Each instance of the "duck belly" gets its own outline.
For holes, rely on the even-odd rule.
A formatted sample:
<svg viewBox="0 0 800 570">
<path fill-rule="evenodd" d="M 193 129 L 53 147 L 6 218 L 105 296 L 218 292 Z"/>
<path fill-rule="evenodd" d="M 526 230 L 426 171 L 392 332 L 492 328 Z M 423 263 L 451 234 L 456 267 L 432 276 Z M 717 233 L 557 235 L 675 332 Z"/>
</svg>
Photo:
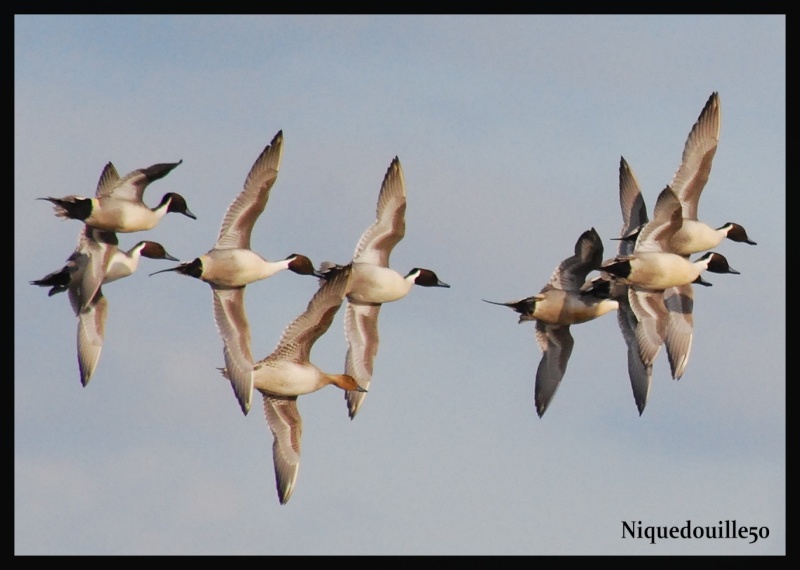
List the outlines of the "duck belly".
<svg viewBox="0 0 800 570">
<path fill-rule="evenodd" d="M 583 323 L 594 319 L 610 311 L 618 308 L 618 301 L 610 299 L 604 299 L 596 300 L 582 296 L 578 293 L 559 290 L 550 290 L 542 301 L 537 302 L 533 317 L 547 324 L 560 325 L 569 325 Z"/>
<path fill-rule="evenodd" d="M 257 363 L 254 368 L 254 388 L 272 395 L 289 396 L 297 396 L 314 392 L 325 386 L 321 379 L 321 373 L 312 365 L 304 365 L 287 361 L 270 363 Z"/>
<path fill-rule="evenodd" d="M 203 268 L 202 279 L 219 287 L 232 288 L 241 287 L 253 282 L 269 277 L 281 269 L 279 265 L 269 263 L 259 255 L 248 249 L 239 249 L 234 248 L 213 250 L 200 257 Z"/>
<path fill-rule="evenodd" d="M 129 200 L 104 200 L 96 203 L 91 215 L 86 220 L 87 224 L 98 229 L 123 233 L 128 233 L 149 230 L 156 226 L 162 216 L 142 204 L 131 203 Z"/>
<path fill-rule="evenodd" d="M 368 264 L 361 264 L 355 263 L 353 267 L 350 286 L 348 294 L 348 299 L 355 302 L 377 304 L 395 301 L 407 295 L 412 285 L 409 281 L 392 269 Z"/>
<path fill-rule="evenodd" d="M 699 272 L 692 262 L 678 254 L 668 253 L 656 253 L 652 254 L 641 254 L 638 259 L 632 260 L 631 265 L 632 273 L 629 277 L 631 284 L 652 290 L 662 290 L 691 283 L 698 277 Z"/>
<path fill-rule="evenodd" d="M 684 219 L 682 227 L 670 239 L 669 245 L 672 252 L 681 255 L 689 255 L 709 250 L 714 248 L 719 245 L 724 237 L 722 233 L 699 221 Z"/>
</svg>

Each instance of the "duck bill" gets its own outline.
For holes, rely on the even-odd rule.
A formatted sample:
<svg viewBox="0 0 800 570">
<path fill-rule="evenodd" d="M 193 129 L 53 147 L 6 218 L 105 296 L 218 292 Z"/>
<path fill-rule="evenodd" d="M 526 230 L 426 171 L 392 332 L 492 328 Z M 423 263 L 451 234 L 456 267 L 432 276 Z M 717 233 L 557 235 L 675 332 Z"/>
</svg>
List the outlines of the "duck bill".
<svg viewBox="0 0 800 570">
<path fill-rule="evenodd" d="M 701 276 L 698 276 L 693 282 L 693 283 L 709 287 L 713 285 L 713 284 L 709 282 L 704 280 Z"/>
</svg>

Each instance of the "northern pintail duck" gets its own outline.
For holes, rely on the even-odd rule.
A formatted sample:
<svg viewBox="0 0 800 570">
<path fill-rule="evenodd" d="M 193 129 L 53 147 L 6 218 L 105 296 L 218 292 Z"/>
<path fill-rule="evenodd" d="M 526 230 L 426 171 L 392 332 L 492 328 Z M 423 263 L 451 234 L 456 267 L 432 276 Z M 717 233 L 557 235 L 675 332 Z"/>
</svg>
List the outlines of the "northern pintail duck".
<svg viewBox="0 0 800 570">
<path fill-rule="evenodd" d="M 79 318 L 77 334 L 77 346 L 80 377 L 83 387 L 88 384 L 98 363 L 104 339 L 105 322 L 108 310 L 108 302 L 103 294 L 101 286 L 128 276 L 136 271 L 141 257 L 177 261 L 161 244 L 151 241 L 141 241 L 128 251 L 120 250 L 115 232 L 101 231 L 85 225 L 79 235 L 78 245 L 61 269 L 30 283 L 42 287 L 50 287 L 49 296 L 66 291 L 75 315 Z"/>
<path fill-rule="evenodd" d="M 274 438 L 273 457 L 277 491 L 280 503 L 285 504 L 290 498 L 294 489 L 299 467 L 302 426 L 302 420 L 297 407 L 297 396 L 311 393 L 330 385 L 349 391 L 364 391 L 352 376 L 345 374 L 331 374 L 324 372 L 310 362 L 310 352 L 314 344 L 328 329 L 345 296 L 351 276 L 351 265 L 331 270 L 329 277 L 312 298 L 305 311 L 285 329 L 277 346 L 270 355 L 256 363 L 254 367 L 254 387 L 262 394 L 266 419 Z M 223 373 L 227 378 L 227 371 L 223 368 Z"/>
<path fill-rule="evenodd" d="M 250 249 L 252 230 L 257 220 L 266 207 L 271 189 L 276 181 L 282 156 L 283 134 L 280 130 L 256 159 L 244 183 L 243 189 L 229 206 L 224 216 L 216 244 L 211 250 L 192 261 L 154 273 L 173 271 L 199 279 L 209 284 L 212 290 L 214 319 L 222 340 L 225 363 L 234 393 L 244 414 L 248 413 L 251 404 L 253 360 L 250 343 L 250 329 L 244 305 L 245 286 L 287 269 L 302 275 L 318 275 L 308 257 L 295 253 L 280 261 L 268 261 Z"/>
<path fill-rule="evenodd" d="M 691 284 L 668 288 L 661 294 L 649 292 L 630 292 L 628 286 L 615 280 L 611 283 L 611 296 L 619 301 L 618 323 L 627 347 L 628 372 L 635 402 L 640 415 L 644 412 L 652 382 L 653 361 L 658 351 L 651 348 L 644 362 L 637 335 L 639 320 L 633 310 L 629 298 L 631 294 L 640 299 L 644 296 L 650 296 L 650 303 L 641 300 L 636 304 L 657 307 L 649 313 L 660 316 L 666 323 L 659 327 L 666 345 L 673 378 L 680 379 L 687 364 L 693 336 L 693 292 Z M 637 180 L 627 161 L 621 156 L 619 168 L 619 198 L 623 221 L 620 236 L 624 237 L 637 228 L 643 227 L 648 221 L 645 203 Z M 618 256 L 632 255 L 635 246 L 634 241 L 622 239 L 619 243 Z M 600 279 L 609 279 L 608 273 Z"/>
<path fill-rule="evenodd" d="M 382 304 L 399 300 L 406 296 L 414 285 L 429 287 L 450 287 L 440 280 L 434 271 L 422 268 L 413 268 L 405 276 L 389 267 L 389 258 L 393 249 L 405 234 L 406 193 L 403 173 L 399 159 L 394 157 L 383 179 L 378 199 L 376 220 L 361 236 L 356 247 L 352 261 L 352 276 L 347 298 L 344 322 L 348 348 L 345 364 L 345 373 L 355 378 L 361 387 L 369 388 L 379 343 L 377 320 Z M 367 391 L 348 390 L 345 394 L 349 416 L 352 420 L 361 406 Z M 319 269 L 324 279 L 327 271 L 342 267 L 326 261 Z"/>
<path fill-rule="evenodd" d="M 681 378 L 687 366 L 693 338 L 693 313 L 694 297 L 691 283 L 668 288 L 663 291 L 663 310 L 657 300 L 658 295 L 647 291 L 633 292 L 640 300 L 647 295 L 652 300 L 644 305 L 655 305 L 656 309 L 651 308 L 650 314 L 663 315 L 666 309 L 666 324 L 658 329 L 663 331 L 672 377 L 677 380 Z M 648 220 L 639 185 L 627 161 L 621 157 L 620 164 L 620 202 L 624 221 L 621 235 L 624 236 L 636 223 L 643 227 Z M 645 405 L 650 385 L 648 376 L 647 391 L 634 387 L 634 396 L 641 416 Z M 633 241 L 620 241 L 619 255 L 632 255 L 635 246 Z M 636 339 L 631 339 L 629 330 L 623 329 L 623 334 L 629 347 L 629 359 L 635 360 L 632 350 L 636 347 Z M 637 367 L 629 361 L 629 369 L 632 385 L 637 384 L 635 380 Z M 632 312 L 628 298 L 627 286 L 619 284 L 620 288 L 624 289 L 626 311 Z M 635 201 L 638 213 L 633 213 L 628 210 Z M 646 365 L 651 374 L 652 362 Z M 635 316 L 628 321 L 636 321 Z M 688 222 L 684 217 L 682 224 Z"/>
<path fill-rule="evenodd" d="M 638 345 L 640 360 L 647 371 L 646 390 L 641 370 L 635 376 L 629 367 L 635 400 L 641 415 L 649 390 L 652 365 L 660 349 L 662 342 L 666 344 L 673 378 L 679 379 L 684 372 L 688 361 L 693 335 L 693 283 L 710 286 L 701 276 L 703 271 L 738 274 L 721 254 L 710 251 L 693 262 L 686 257 L 666 250 L 670 237 L 683 221 L 679 202 L 674 192 L 668 187 L 662 191 L 655 206 L 653 219 L 644 225 L 632 253 L 628 253 L 628 247 L 621 243 L 619 256 L 602 264 L 601 270 L 616 283 L 626 285 L 629 308 L 635 316 L 635 341 L 630 338 L 628 327 L 633 326 L 631 319 L 624 329 L 622 320 L 620 326 L 630 350 Z M 623 192 L 624 177 L 628 176 L 628 184 L 635 185 L 635 179 L 623 159 L 620 170 L 621 192 Z"/>
<path fill-rule="evenodd" d="M 688 258 L 691 254 L 703 252 L 717 246 L 724 238 L 755 245 L 741 225 L 730 222 L 716 229 L 698 220 L 697 215 L 700 195 L 708 180 L 712 163 L 718 144 L 721 119 L 719 95 L 716 91 L 710 96 L 688 136 L 685 144 L 681 163 L 670 184 L 681 204 L 682 220 L 680 227 L 673 233 L 664 246 L 667 250 Z M 649 297 L 650 315 L 666 313 L 663 331 L 673 378 L 680 379 L 687 365 L 693 336 L 693 289 L 689 283 L 665 289 L 663 295 L 664 307 L 655 299 L 658 295 L 647 293 L 636 294 L 642 300 L 645 295 Z M 627 232 L 621 235 L 622 239 L 628 241 L 631 249 L 640 229 L 647 220 L 645 216 L 639 228 L 627 227 Z"/>
<path fill-rule="evenodd" d="M 171 192 L 164 194 L 160 203 L 154 208 L 148 207 L 143 201 L 143 194 L 150 183 L 164 177 L 183 161 L 174 163 L 159 163 L 143 169 L 137 169 L 120 178 L 113 164 L 109 161 L 104 168 L 94 198 L 72 195 L 59 198 L 49 197 L 40 199 L 49 201 L 54 204 L 56 215 L 61 218 L 79 220 L 97 229 L 124 233 L 153 229 L 168 212 L 180 213 L 193 219 L 197 217 L 188 209 L 186 201 L 180 194 Z"/>
<path fill-rule="evenodd" d="M 542 357 L 537 369 L 535 385 L 535 406 L 539 418 L 545 413 L 564 375 L 574 344 L 569 326 L 590 321 L 620 307 L 618 301 L 607 297 L 606 293 L 596 295 L 582 290 L 588 274 L 599 268 L 603 254 L 603 244 L 595 229 L 591 228 L 581 234 L 575 245 L 574 255 L 565 259 L 558 265 L 547 283 L 538 294 L 518 301 L 503 302 L 485 301 L 490 303 L 507 306 L 520 314 L 519 323 L 535 320 L 536 339 L 542 352 Z"/>
<path fill-rule="evenodd" d="M 739 273 L 731 268 L 723 255 L 715 252 L 709 252 L 694 261 L 671 251 L 668 245 L 672 235 L 681 227 L 682 219 L 680 201 L 668 185 L 659 195 L 654 211 L 654 218 L 643 227 L 636 241 L 634 252 L 629 255 L 619 255 L 602 263 L 600 269 L 610 274 L 621 283 L 638 287 L 644 289 L 662 291 L 668 288 L 695 282 L 706 285 L 701 276 L 702 272 L 706 270 L 717 273 Z"/>
<path fill-rule="evenodd" d="M 714 228 L 698 220 L 698 205 L 701 193 L 708 180 L 712 163 L 718 144 L 721 121 L 720 101 L 718 92 L 713 91 L 692 128 L 685 144 L 681 164 L 669 184 L 681 202 L 683 219 L 683 225 L 670 240 L 670 247 L 673 252 L 683 255 L 689 255 L 713 249 L 726 238 L 736 242 L 757 245 L 748 236 L 744 228 L 738 223 L 728 222 L 718 228 Z"/>
<path fill-rule="evenodd" d="M 612 297 L 618 300 L 619 304 L 617 315 L 618 324 L 627 348 L 627 361 L 629 377 L 634 398 L 639 414 L 642 414 L 647 402 L 652 382 L 653 362 L 646 363 L 642 360 L 636 334 L 638 320 L 630 305 L 627 285 L 613 281 L 611 285 Z M 636 228 L 642 228 L 648 221 L 646 206 L 637 181 L 627 162 L 621 156 L 619 168 L 619 198 L 623 221 L 620 236 L 626 236 Z M 618 255 L 631 255 L 634 249 L 634 242 L 629 240 L 620 240 L 618 248 Z"/>
<path fill-rule="evenodd" d="M 721 118 L 720 100 L 718 92 L 712 92 L 688 136 L 684 148 L 681 162 L 669 185 L 675 193 L 680 201 L 684 220 L 682 226 L 670 238 L 668 246 L 669 250 L 680 255 L 688 256 L 715 248 L 726 238 L 736 242 L 757 245 L 748 236 L 744 227 L 737 223 L 728 222 L 716 229 L 698 219 L 698 202 L 709 177 L 713 160 L 718 146 Z M 635 235 L 635 229 L 630 233 Z"/>
</svg>

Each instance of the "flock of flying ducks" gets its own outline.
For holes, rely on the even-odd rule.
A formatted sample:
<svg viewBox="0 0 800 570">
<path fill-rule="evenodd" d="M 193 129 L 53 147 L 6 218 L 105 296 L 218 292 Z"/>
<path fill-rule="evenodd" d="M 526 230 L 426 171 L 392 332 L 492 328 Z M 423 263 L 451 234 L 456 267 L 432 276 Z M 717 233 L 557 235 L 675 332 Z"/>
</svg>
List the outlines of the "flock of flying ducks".
<svg viewBox="0 0 800 570">
<path fill-rule="evenodd" d="M 519 322 L 535 320 L 536 338 L 542 352 L 535 383 L 535 407 L 540 417 L 545 413 L 564 375 L 574 344 L 569 325 L 588 322 L 616 309 L 620 329 L 627 346 L 628 370 L 635 402 L 640 415 L 644 410 L 651 386 L 653 365 L 662 345 L 666 346 L 672 377 L 680 380 L 688 363 L 693 337 L 693 284 L 711 286 L 702 277 L 703 271 L 738 274 L 723 255 L 710 251 L 725 239 L 755 245 L 741 225 L 729 222 L 715 229 L 698 219 L 698 201 L 709 177 L 712 161 L 717 149 L 721 120 L 719 93 L 715 92 L 710 96 L 686 140 L 681 163 L 672 180 L 659 194 L 650 220 L 638 183 L 626 159 L 621 158 L 619 169 L 619 198 L 623 221 L 617 256 L 604 261 L 602 241 L 594 228 L 583 233 L 576 242 L 574 255 L 561 262 L 539 294 L 521 300 L 498 304 L 510 307 L 520 315 Z M 586 280 L 591 271 L 600 272 L 598 277 Z M 690 255 L 707 252 L 692 262 Z"/>
<path fill-rule="evenodd" d="M 297 398 L 332 384 L 344 390 L 349 416 L 354 419 L 367 393 L 379 344 L 377 321 L 380 305 L 406 297 L 413 285 L 447 287 L 430 269 L 414 268 L 404 276 L 388 266 L 391 251 L 405 234 L 406 189 L 401 164 L 395 156 L 387 171 L 378 197 L 376 221 L 361 236 L 351 261 L 343 265 L 325 262 L 316 270 L 308 257 L 294 252 L 281 261 L 269 261 L 251 249 L 251 234 L 256 221 L 265 208 L 280 167 L 284 136 L 280 130 L 255 161 L 241 191 L 225 212 L 215 246 L 193 260 L 152 274 L 171 271 L 207 282 L 212 290 L 214 320 L 222 340 L 225 365 L 220 372 L 229 380 L 242 413 L 249 413 L 254 388 L 262 394 L 266 419 L 274 437 L 273 458 L 279 501 L 284 505 L 293 493 L 299 467 L 302 420 L 297 407 Z M 150 209 L 142 200 L 145 188 L 177 167 L 181 162 L 152 165 L 120 178 L 111 162 L 103 169 L 94 199 L 77 196 L 40 198 L 52 202 L 58 217 L 84 222 L 76 248 L 61 269 L 30 283 L 50 288 L 49 296 L 66 290 L 78 321 L 78 359 L 81 382 L 85 386 L 93 375 L 103 343 L 107 304 L 100 285 L 133 274 L 141 256 L 178 261 L 156 242 L 142 240 L 128 252 L 119 249 L 116 232 L 137 232 L 153 228 L 168 211 L 195 218 L 182 195 L 166 193 L 157 207 Z M 287 269 L 297 274 L 317 277 L 320 285 L 304 312 L 286 327 L 273 353 L 256 362 L 250 345 L 250 329 L 244 303 L 245 286 Z M 310 351 L 317 340 L 327 331 L 340 307 L 346 300 L 345 332 L 348 345 L 344 374 L 324 372 L 310 361 Z"/>
<path fill-rule="evenodd" d="M 254 388 L 262 395 L 266 419 L 274 437 L 273 458 L 279 503 L 285 504 L 292 495 L 299 468 L 302 422 L 296 398 L 333 384 L 344 391 L 349 417 L 355 418 L 369 389 L 379 342 L 377 319 L 382 304 L 404 298 L 414 285 L 449 288 L 432 270 L 416 267 L 404 275 L 389 267 L 390 252 L 405 235 L 406 190 L 401 164 L 396 156 L 386 171 L 378 198 L 376 220 L 358 240 L 352 259 L 344 265 L 325 261 L 316 270 L 309 257 L 295 252 L 280 261 L 269 261 L 251 249 L 251 234 L 278 177 L 283 147 L 283 132 L 279 131 L 254 162 L 242 189 L 225 212 L 215 246 L 195 259 L 155 273 L 174 272 L 204 281 L 211 287 L 214 320 L 222 341 L 225 367 L 220 369 L 231 384 L 236 401 L 244 415 L 250 410 Z M 546 411 L 563 377 L 574 344 L 569 326 L 587 322 L 614 310 L 628 348 L 628 368 L 637 409 L 642 414 L 649 394 L 653 363 L 663 343 L 666 347 L 673 377 L 679 379 L 687 366 L 692 339 L 692 283 L 711 285 L 702 279 L 701 272 L 736 273 L 720 253 L 710 252 L 691 262 L 688 256 L 714 248 L 725 238 L 754 245 L 740 225 L 729 223 L 715 229 L 697 220 L 697 203 L 708 178 L 719 135 L 720 119 L 719 95 L 713 92 L 686 142 L 682 163 L 669 185 L 661 192 L 649 221 L 637 181 L 625 160 L 621 159 L 619 177 L 623 221 L 617 257 L 603 262 L 603 243 L 594 228 L 583 233 L 575 245 L 574 255 L 561 262 L 539 294 L 503 304 L 520 314 L 519 322 L 535 320 L 536 338 L 542 353 L 535 380 L 535 405 L 539 417 Z M 49 295 L 66 291 L 78 321 L 77 346 L 81 385 L 87 386 L 94 372 L 102 349 L 108 305 L 101 286 L 135 273 L 141 257 L 178 261 L 159 243 L 144 240 L 127 251 L 120 249 L 117 234 L 151 230 L 170 211 L 196 219 L 181 194 L 169 192 L 154 209 L 144 204 L 143 195 L 149 184 L 168 175 L 181 161 L 136 170 L 121 178 L 110 161 L 103 169 L 93 198 L 74 196 L 39 198 L 53 203 L 57 217 L 82 221 L 77 246 L 62 268 L 30 283 L 50 288 Z M 286 270 L 318 278 L 319 286 L 304 312 L 286 327 L 274 351 L 257 362 L 252 356 L 244 293 L 247 285 Z M 343 373 L 325 373 L 309 360 L 312 346 L 329 328 L 342 303 L 346 305 L 344 319 L 347 348 Z M 599 277 L 587 278 L 595 270 Z"/>
</svg>

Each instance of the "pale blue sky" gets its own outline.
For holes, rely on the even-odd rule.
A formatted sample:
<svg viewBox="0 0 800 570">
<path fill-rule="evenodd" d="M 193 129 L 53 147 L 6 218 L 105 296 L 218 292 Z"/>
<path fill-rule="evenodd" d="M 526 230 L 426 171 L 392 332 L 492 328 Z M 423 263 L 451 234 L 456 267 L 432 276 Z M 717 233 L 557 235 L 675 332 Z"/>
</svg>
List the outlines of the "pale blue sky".
<svg viewBox="0 0 800 570">
<path fill-rule="evenodd" d="M 773 16 L 17 16 L 15 20 L 15 553 L 31 554 L 785 554 L 785 142 L 786 134 L 785 17 Z M 80 223 L 58 220 L 41 196 L 93 193 L 103 164 L 112 160 L 120 173 L 182 158 L 184 163 L 144 194 L 151 206 L 168 190 L 183 194 L 198 220 L 172 215 L 146 234 L 186 261 L 213 246 L 222 217 L 258 154 L 281 128 L 285 139 L 280 175 L 253 235 L 253 249 L 272 260 L 300 251 L 315 261 L 348 261 L 362 232 L 373 221 L 380 182 L 394 155 L 402 161 L 408 192 L 407 233 L 392 254 L 392 265 L 403 273 L 416 266 L 433 268 L 451 289 L 418 289 L 380 312 L 381 343 L 370 393 L 356 420 L 349 421 L 342 392 L 331 387 L 298 400 L 304 423 L 301 466 L 294 496 L 282 507 L 276 497 L 271 452 L 272 438 L 258 403 L 245 418 L 217 368 L 224 364 L 207 284 L 175 274 L 147 276 L 170 263 L 144 259 L 137 274 L 104 288 L 110 307 L 103 353 L 91 384 L 80 386 L 75 351 L 76 322 L 66 297 L 27 284 L 60 267 L 75 246 Z M 624 344 L 613 314 L 571 329 L 576 343 L 564 380 L 543 419 L 533 407 L 534 374 L 540 357 L 532 323 L 518 325 L 515 313 L 480 300 L 514 300 L 537 292 L 585 229 L 596 227 L 611 257 L 621 225 L 617 180 L 620 155 L 633 166 L 649 208 L 677 168 L 689 129 L 713 90 L 721 93 L 721 141 L 699 211 L 711 225 L 739 221 L 758 246 L 725 242 L 717 248 L 742 275 L 709 275 L 713 287 L 695 290 L 695 340 L 685 377 L 673 382 L 663 353 L 657 362 L 648 406 L 639 417 L 628 382 Z M 247 288 L 254 356 L 269 355 L 286 325 L 306 307 L 317 281 L 286 272 Z M 738 525 L 769 528 L 767 540 L 647 540 L 622 538 L 623 520 L 656 526 L 712 526 L 734 518 Z M 332 372 L 343 369 L 345 346 L 341 313 L 312 351 L 312 361 Z M 126 249 L 146 235 L 119 236 Z"/>
</svg>

